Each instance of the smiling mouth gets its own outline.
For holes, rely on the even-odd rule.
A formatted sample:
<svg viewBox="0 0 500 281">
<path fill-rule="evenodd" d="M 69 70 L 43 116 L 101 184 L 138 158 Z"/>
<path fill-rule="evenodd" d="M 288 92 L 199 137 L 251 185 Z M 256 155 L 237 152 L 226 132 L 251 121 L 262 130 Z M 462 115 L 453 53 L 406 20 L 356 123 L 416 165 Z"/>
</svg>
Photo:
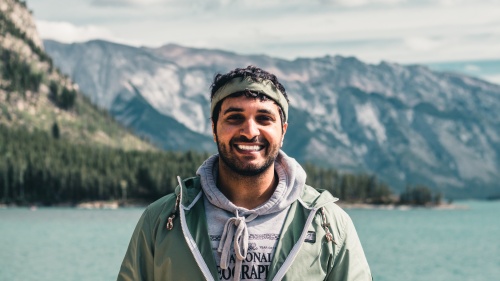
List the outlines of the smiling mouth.
<svg viewBox="0 0 500 281">
<path fill-rule="evenodd" d="M 254 145 L 256 144 L 250 145 L 246 145 L 238 144 L 240 145 L 235 145 L 237 149 L 238 149 L 242 151 L 249 151 L 247 152 L 255 151 L 259 151 L 263 149 L 264 147 L 264 145 Z"/>
</svg>

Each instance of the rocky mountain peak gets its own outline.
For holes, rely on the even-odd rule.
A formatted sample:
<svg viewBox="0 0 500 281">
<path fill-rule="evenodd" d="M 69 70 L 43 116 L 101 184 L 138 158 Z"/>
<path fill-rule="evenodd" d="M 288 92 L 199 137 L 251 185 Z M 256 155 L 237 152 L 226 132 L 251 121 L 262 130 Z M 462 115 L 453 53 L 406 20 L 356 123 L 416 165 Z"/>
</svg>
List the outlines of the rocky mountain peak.
<svg viewBox="0 0 500 281">
<path fill-rule="evenodd" d="M 27 7 L 25 1 L 17 0 L 2 0 L 0 3 L 0 12 L 18 28 L 39 48 L 43 49 L 43 43 L 38 34 L 32 13 Z"/>
<path fill-rule="evenodd" d="M 58 136 L 75 143 L 111 146 L 129 149 L 152 149 L 151 145 L 134 136 L 119 124 L 92 104 L 78 92 L 78 88 L 68 76 L 62 74 L 53 64 L 52 59 L 44 50 L 35 26 L 33 18 L 24 1 L 12 0 L 0 0 L 0 126 L 29 131 L 44 131 L 50 133 L 53 128 L 57 128 Z"/>
</svg>

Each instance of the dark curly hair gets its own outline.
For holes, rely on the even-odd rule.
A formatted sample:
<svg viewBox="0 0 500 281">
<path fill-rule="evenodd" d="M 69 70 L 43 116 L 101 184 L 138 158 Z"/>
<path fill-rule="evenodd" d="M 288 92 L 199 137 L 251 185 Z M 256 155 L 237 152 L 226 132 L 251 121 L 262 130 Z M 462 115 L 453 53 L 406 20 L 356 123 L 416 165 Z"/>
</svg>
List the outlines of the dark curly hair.
<svg viewBox="0 0 500 281">
<path fill-rule="evenodd" d="M 250 65 L 245 68 L 237 68 L 225 74 L 218 74 L 214 77 L 214 81 L 211 85 L 211 101 L 213 98 L 215 93 L 224 85 L 234 78 L 239 77 L 245 78 L 248 77 L 255 81 L 262 80 L 260 79 L 270 80 L 280 92 L 284 95 L 285 99 L 289 102 L 289 100 L 284 86 L 280 83 L 275 75 L 253 65 Z M 258 98 L 261 100 L 265 100 L 270 99 L 261 93 L 258 93 L 250 91 L 245 91 L 243 92 L 237 92 L 230 95 L 229 97 L 232 97 L 244 95 L 250 97 Z M 212 115 L 212 120 L 214 124 L 214 133 L 216 130 L 216 125 L 218 120 L 218 116 L 221 109 L 221 105 L 223 100 L 221 100 L 214 108 Z M 279 109 L 282 125 L 283 125 L 285 121 L 283 113 L 280 106 Z"/>
</svg>

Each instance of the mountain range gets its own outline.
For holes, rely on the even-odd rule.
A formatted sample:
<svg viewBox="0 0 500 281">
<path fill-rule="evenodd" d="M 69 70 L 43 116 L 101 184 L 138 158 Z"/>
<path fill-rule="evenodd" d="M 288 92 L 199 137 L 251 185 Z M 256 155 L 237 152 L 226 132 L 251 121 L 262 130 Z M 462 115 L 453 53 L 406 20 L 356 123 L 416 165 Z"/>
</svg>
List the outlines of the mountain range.
<svg viewBox="0 0 500 281">
<path fill-rule="evenodd" d="M 387 62 L 368 64 L 353 57 L 331 56 L 285 60 L 262 55 L 242 55 L 227 51 L 192 48 L 171 44 L 157 48 L 135 47 L 99 40 L 69 44 L 46 40 L 43 45 L 58 67 L 75 81 L 92 102 L 107 110 L 120 122 L 164 149 L 214 151 L 209 114 L 209 86 L 215 74 L 252 64 L 276 74 L 285 87 L 290 99 L 289 129 L 285 138 L 284 151 L 301 162 L 311 162 L 345 171 L 374 173 L 399 191 L 409 184 L 424 184 L 442 192 L 449 197 L 484 197 L 498 193 L 500 178 L 500 86 L 474 77 L 448 72 L 439 72 L 422 65 L 404 65 Z"/>
</svg>

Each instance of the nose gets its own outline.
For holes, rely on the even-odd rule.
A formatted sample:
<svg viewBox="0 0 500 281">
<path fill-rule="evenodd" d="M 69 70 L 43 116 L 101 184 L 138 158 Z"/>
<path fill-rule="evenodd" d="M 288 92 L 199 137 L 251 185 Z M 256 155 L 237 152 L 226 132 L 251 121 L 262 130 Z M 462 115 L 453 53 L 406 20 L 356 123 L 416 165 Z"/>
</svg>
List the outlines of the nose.
<svg viewBox="0 0 500 281">
<path fill-rule="evenodd" d="M 255 137 L 260 135 L 260 130 L 259 132 L 258 124 L 252 119 L 247 119 L 242 125 L 240 133 L 241 135 L 246 137 L 249 140 L 254 138 Z"/>
</svg>

